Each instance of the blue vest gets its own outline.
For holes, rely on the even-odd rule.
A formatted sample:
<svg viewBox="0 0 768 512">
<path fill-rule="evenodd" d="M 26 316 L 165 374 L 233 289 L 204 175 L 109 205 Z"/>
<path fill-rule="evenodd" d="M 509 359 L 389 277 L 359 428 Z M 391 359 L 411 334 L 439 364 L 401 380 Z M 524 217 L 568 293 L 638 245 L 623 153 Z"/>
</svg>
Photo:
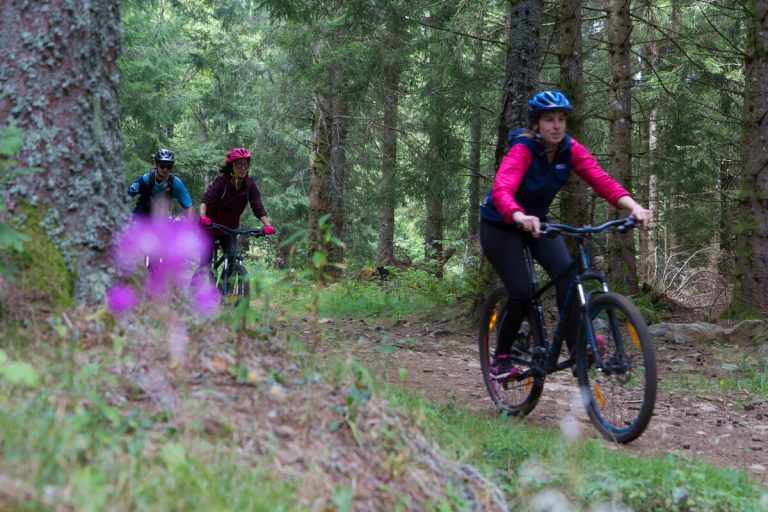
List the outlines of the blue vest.
<svg viewBox="0 0 768 512">
<path fill-rule="evenodd" d="M 571 153 L 570 149 L 572 144 L 571 138 L 567 135 L 555 150 L 555 157 L 551 163 L 547 160 L 543 144 L 538 136 L 532 139 L 522 136 L 524 129 L 520 129 L 510 133 L 510 148 L 517 144 L 523 144 L 528 148 L 532 159 L 530 165 L 523 178 L 515 195 L 515 200 L 525 211 L 529 215 L 534 215 L 545 221 L 549 212 L 549 208 L 556 194 L 565 184 L 569 178 L 572 170 Z M 505 222 L 493 203 L 490 190 L 482 203 L 480 210 L 481 219 L 493 222 Z"/>
</svg>

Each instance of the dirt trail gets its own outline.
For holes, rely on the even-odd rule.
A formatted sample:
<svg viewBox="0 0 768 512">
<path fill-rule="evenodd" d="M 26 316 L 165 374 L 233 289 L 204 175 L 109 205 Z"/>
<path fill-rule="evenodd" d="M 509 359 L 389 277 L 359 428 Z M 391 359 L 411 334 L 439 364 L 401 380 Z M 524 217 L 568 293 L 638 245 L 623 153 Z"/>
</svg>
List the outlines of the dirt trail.
<svg viewBox="0 0 768 512">
<path fill-rule="evenodd" d="M 728 467 L 748 471 L 759 483 L 768 484 L 768 400 L 745 392 L 720 390 L 708 393 L 680 389 L 684 380 L 717 382 L 735 370 L 738 361 L 728 361 L 717 347 L 687 347 L 657 344 L 660 383 L 655 413 L 648 430 L 637 440 L 627 446 L 606 445 L 636 455 L 656 455 L 672 453 L 681 457 L 702 459 L 720 467 Z M 402 368 L 407 372 L 406 387 L 436 401 L 454 400 L 458 406 L 474 412 L 497 416 L 483 384 L 476 348 L 476 333 L 451 321 L 427 322 L 409 318 L 397 320 L 323 319 L 324 325 L 333 339 L 356 340 L 344 350 L 371 368 L 380 379 L 399 383 Z M 567 371 L 548 376 L 542 398 L 536 408 L 525 420 L 532 425 L 554 429 L 576 417 L 581 436 L 599 437 L 578 401 L 576 380 Z M 732 356 L 743 357 L 743 352 Z"/>
</svg>

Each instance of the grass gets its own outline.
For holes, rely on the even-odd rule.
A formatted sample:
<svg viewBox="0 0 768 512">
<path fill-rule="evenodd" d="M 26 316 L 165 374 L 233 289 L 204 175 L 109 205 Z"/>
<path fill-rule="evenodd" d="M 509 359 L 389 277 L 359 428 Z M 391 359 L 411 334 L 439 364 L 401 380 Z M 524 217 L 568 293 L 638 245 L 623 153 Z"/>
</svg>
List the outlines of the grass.
<svg viewBox="0 0 768 512">
<path fill-rule="evenodd" d="M 63 503 L 77 511 L 124 510 L 166 511 L 171 510 L 248 510 L 257 511 L 294 510 L 294 490 L 301 483 L 277 480 L 270 475 L 271 463 L 267 458 L 255 467 L 243 464 L 235 446 L 219 440 L 212 441 L 192 431 L 178 432 L 164 414 L 151 416 L 137 408 L 128 414 L 106 402 L 104 389 L 112 389 L 114 383 L 109 373 L 98 364 L 86 365 L 82 370 L 72 373 L 68 357 L 58 358 L 44 347 L 39 347 L 41 352 L 48 352 L 46 370 L 40 385 L 31 387 L 12 384 L 6 378 L 0 382 L 0 472 L 6 479 L 0 487 L 0 498 L 8 497 L 11 488 L 25 495 L 17 504 L 19 510 L 56 510 Z"/>
<path fill-rule="evenodd" d="M 388 281 L 359 281 L 351 279 L 342 279 L 321 289 L 319 293 L 319 315 L 329 317 L 380 317 L 397 318 L 417 314 L 424 317 L 439 312 L 447 306 L 456 302 L 457 297 L 465 287 L 459 279 L 438 279 L 424 271 L 410 270 L 405 272 L 393 272 Z M 312 302 L 316 287 L 315 283 L 303 282 L 295 278 L 290 281 L 284 279 L 276 291 L 277 295 L 276 299 L 294 312 L 304 312 Z M 273 282 L 279 282 L 278 278 L 268 277 Z"/>
<path fill-rule="evenodd" d="M 743 360 L 738 366 L 738 370 L 734 371 L 732 376 L 728 376 L 719 382 L 724 390 L 742 390 L 768 399 L 768 360 L 763 359 L 757 362 L 753 360 Z"/>
<path fill-rule="evenodd" d="M 768 398 L 768 359 L 756 360 L 752 357 L 747 356 L 734 363 L 735 369 L 719 379 L 714 379 L 698 373 L 692 374 L 681 372 L 669 372 L 660 383 L 660 388 L 667 391 L 684 390 L 715 394 L 731 391 L 742 391 L 762 397 Z"/>
<path fill-rule="evenodd" d="M 75 510 L 297 510 L 296 491 L 303 482 L 275 478 L 269 456 L 245 460 L 233 438 L 208 438 L 200 428 L 178 429 L 167 414 L 113 406 L 106 391 L 117 385 L 108 368 L 120 360 L 114 352 L 86 352 L 78 349 L 74 338 L 61 337 L 56 345 L 29 340 L 5 344 L 9 359 L 0 362 L 0 477 L 0 503 L 13 492 L 22 493 L 15 510 L 55 510 L 61 502 Z M 746 473 L 667 456 L 641 458 L 614 451 L 603 441 L 567 439 L 556 430 L 529 427 L 522 421 L 466 412 L 452 401 L 430 402 L 397 386 L 379 384 L 358 371 L 358 378 L 423 430 L 449 458 L 473 465 L 505 491 L 511 507 L 526 511 L 544 492 L 560 492 L 576 509 L 593 510 L 602 505 L 623 506 L 633 510 L 766 510 L 766 490 L 753 483 Z M 456 296 L 456 285 L 433 283 L 422 275 L 409 275 L 395 285 L 372 283 L 341 283 L 321 291 L 321 314 L 332 316 L 402 315 L 440 310 Z M 718 390 L 734 385 L 765 393 L 767 366 L 741 365 L 751 373 L 720 382 Z M 297 307 L 312 296 L 307 287 L 293 293 L 289 286 L 277 287 L 280 276 L 262 274 L 260 288 L 278 287 L 272 298 Z M 344 382 L 349 363 L 332 358 L 323 370 L 329 382 Z M 341 487 L 335 491 L 334 500 L 340 510 L 348 506 L 352 490 Z M 36 379 L 25 379 L 25 367 L 11 363 L 32 362 Z M 699 389 L 705 381 L 692 379 L 674 384 Z M 459 497 L 447 510 L 462 510 Z M 10 481 L 19 485 L 12 489 L 4 488 Z"/>
<path fill-rule="evenodd" d="M 758 486 L 743 472 L 718 468 L 705 463 L 689 462 L 673 456 L 646 458 L 639 458 L 615 452 L 603 442 L 592 440 L 570 441 L 557 431 L 528 427 L 524 422 L 496 417 L 481 416 L 461 410 L 450 403 L 434 404 L 396 387 L 384 387 L 382 392 L 393 406 L 420 423 L 427 435 L 436 440 L 450 457 L 475 465 L 506 490 L 510 502 L 526 509 L 542 491 L 556 489 L 584 509 L 604 504 L 620 503 L 632 510 L 713 510 L 732 511 L 765 510 L 766 490 Z M 679 496 L 683 488 L 688 497 L 683 501 Z"/>
</svg>

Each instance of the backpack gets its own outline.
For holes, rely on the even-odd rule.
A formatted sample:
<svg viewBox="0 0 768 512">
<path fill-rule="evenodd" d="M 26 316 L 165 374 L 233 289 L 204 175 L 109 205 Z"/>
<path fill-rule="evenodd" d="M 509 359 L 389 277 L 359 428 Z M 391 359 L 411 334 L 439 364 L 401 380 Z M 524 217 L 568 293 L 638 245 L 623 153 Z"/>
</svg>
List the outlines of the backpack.
<svg viewBox="0 0 768 512">
<path fill-rule="evenodd" d="M 149 182 L 147 185 L 142 179 L 139 183 L 139 197 L 133 212 L 137 214 L 146 215 L 150 215 L 151 211 L 151 193 L 156 183 L 156 170 L 153 169 L 150 173 Z M 165 182 L 165 193 L 169 201 L 172 199 L 173 184 L 174 178 L 174 174 L 169 174 Z"/>
</svg>

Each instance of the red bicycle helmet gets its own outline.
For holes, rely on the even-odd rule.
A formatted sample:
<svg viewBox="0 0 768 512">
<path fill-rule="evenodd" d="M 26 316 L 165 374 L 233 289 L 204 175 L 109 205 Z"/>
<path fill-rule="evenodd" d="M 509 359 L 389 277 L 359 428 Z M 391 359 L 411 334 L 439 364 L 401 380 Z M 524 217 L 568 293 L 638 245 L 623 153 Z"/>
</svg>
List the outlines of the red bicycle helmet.
<svg viewBox="0 0 768 512">
<path fill-rule="evenodd" d="M 237 160 L 242 159 L 246 159 L 250 160 L 252 157 L 251 153 L 245 148 L 236 148 L 229 151 L 226 155 L 226 163 L 229 164 Z"/>
</svg>

